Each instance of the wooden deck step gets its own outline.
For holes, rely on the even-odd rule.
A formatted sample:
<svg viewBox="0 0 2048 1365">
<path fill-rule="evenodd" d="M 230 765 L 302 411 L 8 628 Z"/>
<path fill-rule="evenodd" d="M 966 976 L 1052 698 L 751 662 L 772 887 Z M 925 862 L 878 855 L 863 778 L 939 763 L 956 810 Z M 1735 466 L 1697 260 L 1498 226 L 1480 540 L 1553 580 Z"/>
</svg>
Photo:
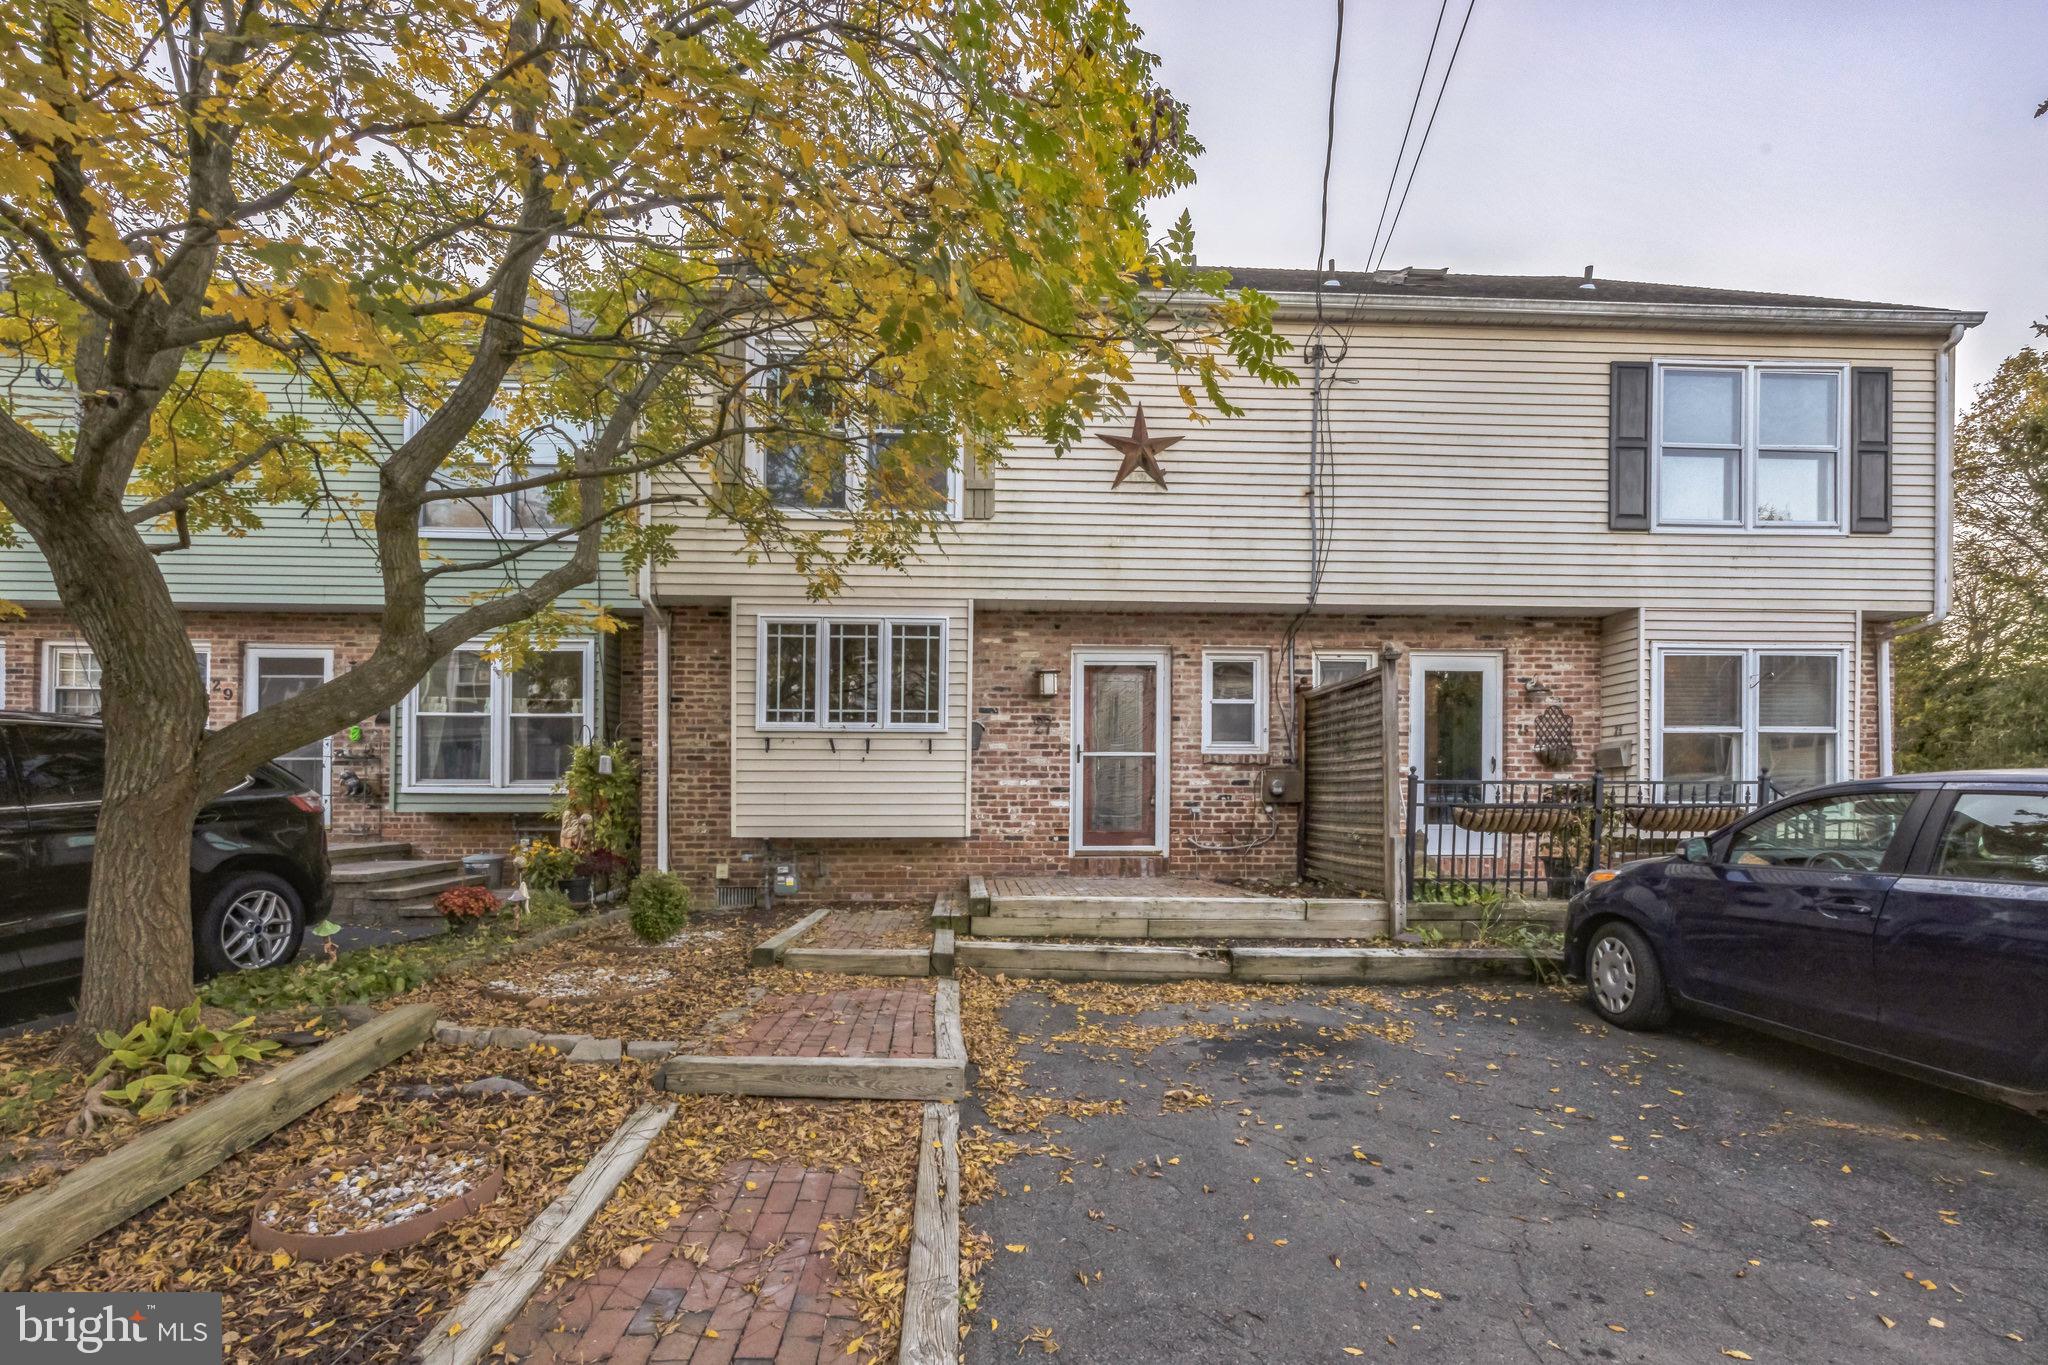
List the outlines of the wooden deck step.
<svg viewBox="0 0 2048 1365">
<path fill-rule="evenodd" d="M 356 901 L 409 902 L 429 900 L 445 890 L 460 886 L 482 886 L 485 880 L 481 875 L 461 873 L 457 862 L 457 871 L 451 874 L 399 882 L 381 882 L 347 888 L 348 899 Z"/>
</svg>

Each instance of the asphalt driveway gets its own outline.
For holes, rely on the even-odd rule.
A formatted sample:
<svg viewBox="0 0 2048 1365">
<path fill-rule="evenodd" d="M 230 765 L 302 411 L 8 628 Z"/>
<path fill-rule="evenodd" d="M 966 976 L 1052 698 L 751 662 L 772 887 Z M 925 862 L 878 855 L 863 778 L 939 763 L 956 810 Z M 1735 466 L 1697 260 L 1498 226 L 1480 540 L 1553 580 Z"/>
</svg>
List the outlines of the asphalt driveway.
<svg viewBox="0 0 2048 1365">
<path fill-rule="evenodd" d="M 1004 1009 L 1034 1090 L 1127 1101 L 1124 1114 L 1047 1124 L 1066 1154 L 1019 1157 L 999 1169 L 1004 1194 L 965 1212 L 996 1244 L 964 1352 L 973 1365 L 1037 1358 L 1052 1343 L 1066 1362 L 1552 1361 L 1967 1362 L 2048 1360 L 2048 1125 L 1721 1025 L 1684 1025 L 1657 1036 L 1611 1031 L 1561 991 L 1410 992 L 1384 1011 L 1327 1000 L 1095 1016 L 1075 1038 L 1076 1010 L 1020 993 Z M 1135 1052 L 1131 1025 L 1190 1025 L 1207 1035 Z"/>
</svg>

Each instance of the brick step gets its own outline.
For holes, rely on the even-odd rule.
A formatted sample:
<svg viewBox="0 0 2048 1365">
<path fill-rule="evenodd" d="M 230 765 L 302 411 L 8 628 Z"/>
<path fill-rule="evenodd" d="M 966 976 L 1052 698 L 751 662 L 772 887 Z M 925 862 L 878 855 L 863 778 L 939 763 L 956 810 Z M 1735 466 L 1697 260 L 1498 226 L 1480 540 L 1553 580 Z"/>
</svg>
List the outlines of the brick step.
<svg viewBox="0 0 2048 1365">
<path fill-rule="evenodd" d="M 338 888 L 360 888 L 389 883 L 416 882 L 429 877 L 461 875 L 463 866 L 460 858 L 409 858 L 405 859 L 364 860 L 345 863 L 332 869 L 332 878 Z"/>
<path fill-rule="evenodd" d="M 401 839 L 330 843 L 328 850 L 330 864 L 337 867 L 354 862 L 390 860 L 411 858 L 412 844 Z"/>
</svg>

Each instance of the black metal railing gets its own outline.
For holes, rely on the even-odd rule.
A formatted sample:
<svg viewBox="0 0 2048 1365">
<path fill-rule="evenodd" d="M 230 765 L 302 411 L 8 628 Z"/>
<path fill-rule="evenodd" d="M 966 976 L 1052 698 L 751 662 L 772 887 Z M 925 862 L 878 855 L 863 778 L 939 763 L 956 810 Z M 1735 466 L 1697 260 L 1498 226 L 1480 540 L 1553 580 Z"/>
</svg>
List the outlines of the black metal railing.
<svg viewBox="0 0 2048 1365">
<path fill-rule="evenodd" d="M 1778 796 L 1767 774 L 1747 781 L 1668 782 L 1602 778 L 1477 781 L 1425 779 L 1415 769 L 1408 772 L 1404 836 L 1406 884 L 1410 901 L 1482 902 L 1507 897 L 1554 900 L 1575 895 L 1593 869 L 1675 851 L 1685 839 L 1709 833 Z"/>
</svg>

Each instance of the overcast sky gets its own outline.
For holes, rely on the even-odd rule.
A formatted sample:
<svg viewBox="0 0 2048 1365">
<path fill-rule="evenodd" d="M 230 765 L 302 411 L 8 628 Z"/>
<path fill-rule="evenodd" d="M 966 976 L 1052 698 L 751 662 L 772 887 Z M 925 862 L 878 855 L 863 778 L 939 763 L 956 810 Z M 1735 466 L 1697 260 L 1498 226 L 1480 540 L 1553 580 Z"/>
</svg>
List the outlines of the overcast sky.
<svg viewBox="0 0 2048 1365">
<path fill-rule="evenodd" d="M 2048 119 L 2031 116 L 2048 94 L 2048 1 L 1752 0 L 1480 0 L 1386 263 L 1486 273 L 1575 274 L 1589 263 L 1608 278 L 1761 289 L 1987 311 L 1959 351 L 1962 382 L 1978 384 L 2048 316 Z M 1192 209 L 1201 258 L 1214 264 L 1307 266 L 1313 263 L 1335 0 L 1130 0 L 1172 91 L 1190 106 L 1193 132 L 1204 145 L 1197 186 L 1163 210 Z M 1348 0 L 1328 250 L 1342 268 L 1362 268 L 1438 7 L 1436 0 Z M 1451 0 L 1434 68 L 1442 71 L 1466 2 Z M 1419 138 L 1435 79 L 1416 118 Z"/>
</svg>

